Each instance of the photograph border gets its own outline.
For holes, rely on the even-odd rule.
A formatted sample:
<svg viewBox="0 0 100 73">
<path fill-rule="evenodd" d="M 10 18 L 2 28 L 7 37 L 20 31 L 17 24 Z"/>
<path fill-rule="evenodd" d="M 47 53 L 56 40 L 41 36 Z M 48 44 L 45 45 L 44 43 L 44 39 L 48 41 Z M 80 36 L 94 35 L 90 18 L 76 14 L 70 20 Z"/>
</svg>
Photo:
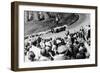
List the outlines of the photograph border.
<svg viewBox="0 0 100 73">
<path fill-rule="evenodd" d="M 15 1 L 11 3 L 11 70 L 16 71 L 21 71 L 36 70 L 42 70 L 53 69 L 68 68 L 74 68 L 79 67 L 77 68 L 84 67 L 92 67 L 97 66 L 97 26 L 98 28 L 97 23 L 97 15 L 98 17 L 97 12 L 97 6 L 90 6 L 80 5 L 76 5 L 62 4 L 56 4 L 46 3 L 42 3 L 28 2 L 23 2 Z M 66 8 L 66 7 L 70 8 L 74 8 L 89 9 L 94 9 L 95 11 L 95 64 L 91 64 L 77 65 L 71 65 L 67 66 L 69 65 L 59 66 L 46 67 L 42 67 L 28 68 L 19 68 L 19 64 L 18 60 L 19 61 L 18 53 L 19 49 L 18 48 L 19 44 L 18 46 L 19 39 L 18 35 L 19 37 L 19 22 L 18 24 L 19 20 L 19 17 L 18 19 L 19 13 L 18 14 L 19 10 L 19 5 L 25 5 L 30 6 L 28 5 L 35 6 L 33 5 L 37 6 L 41 6 L 56 7 L 61 7 Z"/>
</svg>

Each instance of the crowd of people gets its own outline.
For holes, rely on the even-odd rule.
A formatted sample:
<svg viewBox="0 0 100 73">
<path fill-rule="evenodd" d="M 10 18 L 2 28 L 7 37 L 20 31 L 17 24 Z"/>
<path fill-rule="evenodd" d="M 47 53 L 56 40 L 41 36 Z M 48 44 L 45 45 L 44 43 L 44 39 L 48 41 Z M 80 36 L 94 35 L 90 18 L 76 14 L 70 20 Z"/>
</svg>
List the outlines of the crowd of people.
<svg viewBox="0 0 100 73">
<path fill-rule="evenodd" d="M 29 41 L 25 42 L 25 46 L 24 53 L 25 57 L 30 61 L 48 61 L 59 60 L 63 60 L 78 59 L 85 59 L 90 57 L 90 47 L 91 43 L 90 38 L 91 38 L 90 33 L 90 25 L 87 25 L 88 29 L 86 31 L 84 27 L 82 27 L 77 31 L 73 32 L 67 31 L 66 32 L 64 37 L 59 37 L 59 36 L 51 38 L 53 37 L 51 37 L 47 39 L 48 38 L 42 38 L 41 36 L 37 36 L 36 38 L 34 37 L 27 38 L 28 40 Z M 32 39 L 34 38 L 34 40 Z"/>
</svg>

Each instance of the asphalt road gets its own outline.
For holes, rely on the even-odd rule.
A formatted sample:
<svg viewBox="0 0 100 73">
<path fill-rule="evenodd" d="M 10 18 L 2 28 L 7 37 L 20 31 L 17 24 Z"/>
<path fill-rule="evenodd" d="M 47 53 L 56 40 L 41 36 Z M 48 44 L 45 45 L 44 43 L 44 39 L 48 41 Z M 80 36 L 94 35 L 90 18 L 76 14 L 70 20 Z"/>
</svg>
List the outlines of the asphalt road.
<svg viewBox="0 0 100 73">
<path fill-rule="evenodd" d="M 48 29 L 51 29 L 47 26 L 53 27 L 52 26 L 56 25 L 51 23 L 42 24 L 41 22 L 35 22 L 37 21 L 34 22 L 32 21 L 30 22 L 26 24 L 25 23 L 24 29 L 24 33 L 25 37 L 27 35 L 33 34 L 35 32 L 36 33 L 40 31 L 43 31 L 44 29 L 44 31 Z M 68 28 L 67 29 L 72 32 L 79 30 L 81 26 L 89 25 L 90 23 L 90 19 L 89 14 L 79 14 L 79 20 L 72 24 L 73 25 L 68 26 Z M 45 26 L 46 26 L 46 27 L 45 28 Z M 62 32 L 61 31 L 61 33 L 62 33 Z"/>
</svg>

